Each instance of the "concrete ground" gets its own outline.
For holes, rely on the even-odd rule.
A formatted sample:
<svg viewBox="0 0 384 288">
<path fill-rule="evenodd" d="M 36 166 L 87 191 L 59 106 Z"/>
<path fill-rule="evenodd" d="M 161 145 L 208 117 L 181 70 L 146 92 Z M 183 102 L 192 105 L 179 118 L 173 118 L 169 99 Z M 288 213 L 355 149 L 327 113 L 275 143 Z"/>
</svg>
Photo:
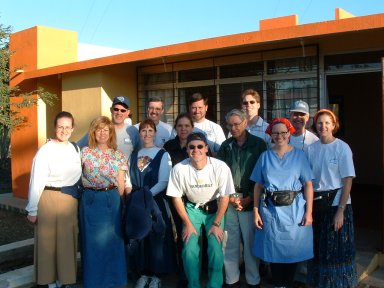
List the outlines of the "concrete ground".
<svg viewBox="0 0 384 288">
<path fill-rule="evenodd" d="M 358 229 L 356 232 L 356 240 L 357 254 L 356 259 L 359 278 L 359 284 L 358 288 L 384 288 L 384 256 L 376 251 L 374 247 L 378 247 L 379 237 L 377 231 Z M 33 266 L 28 266 L 23 268 L 8 272 L 0 275 L 0 288 L 26 288 L 35 287 L 33 280 Z M 26 204 L 26 200 L 13 197 L 11 193 L 0 194 L 0 209 L 9 209 L 23 212 Z M 0 247 L 0 259 L 3 259 L 2 255 L 9 255 L 9 253 L 15 253 L 19 247 L 24 247 L 28 245 L 33 245 L 33 238 L 28 240 L 1 246 Z M 171 288 L 177 286 L 177 275 L 170 275 L 162 279 L 162 288 Z M 268 278 L 262 280 L 262 288 L 268 288 L 273 287 Z M 132 288 L 135 286 L 132 280 L 127 287 Z M 75 287 L 82 287 L 81 282 Z M 244 278 L 241 283 L 245 283 Z"/>
</svg>

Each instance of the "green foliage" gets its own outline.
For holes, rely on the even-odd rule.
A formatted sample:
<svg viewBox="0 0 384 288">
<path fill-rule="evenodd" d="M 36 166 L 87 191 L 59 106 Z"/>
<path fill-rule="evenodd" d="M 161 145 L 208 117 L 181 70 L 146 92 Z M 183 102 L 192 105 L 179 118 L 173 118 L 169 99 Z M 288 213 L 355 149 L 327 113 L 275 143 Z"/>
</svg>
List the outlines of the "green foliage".
<svg viewBox="0 0 384 288">
<path fill-rule="evenodd" d="M 56 95 L 48 92 L 41 88 L 27 93 L 21 93 L 21 92 L 18 86 L 10 88 L 9 84 L 10 78 L 10 73 L 16 71 L 10 71 L 9 64 L 10 57 L 12 57 L 13 52 L 9 50 L 9 37 L 11 33 L 11 27 L 0 24 L 0 142 L 0 166 L 4 167 L 6 161 L 5 161 L 9 154 L 10 142 L 10 135 L 16 128 L 26 124 L 25 117 L 20 113 L 21 109 L 30 107 L 36 105 L 39 98 L 52 107 L 54 100 L 58 98 Z M 10 101 L 11 97 L 20 97 L 21 101 L 14 102 Z M 38 94 L 38 98 L 37 98 L 30 95 Z"/>
</svg>

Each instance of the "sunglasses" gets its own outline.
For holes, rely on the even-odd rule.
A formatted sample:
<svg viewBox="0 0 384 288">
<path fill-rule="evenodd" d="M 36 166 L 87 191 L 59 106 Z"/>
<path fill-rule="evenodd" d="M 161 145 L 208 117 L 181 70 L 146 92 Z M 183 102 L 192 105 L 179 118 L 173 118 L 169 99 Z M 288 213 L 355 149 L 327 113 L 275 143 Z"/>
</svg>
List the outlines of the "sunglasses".
<svg viewBox="0 0 384 288">
<path fill-rule="evenodd" d="M 200 150 L 204 148 L 206 146 L 204 145 L 200 144 L 198 145 L 194 146 L 196 145 L 190 145 L 187 147 L 191 150 L 194 150 L 196 148 Z"/>
<path fill-rule="evenodd" d="M 253 100 L 250 101 L 243 101 L 242 104 L 245 105 L 250 104 L 254 104 L 257 102 Z"/>
<path fill-rule="evenodd" d="M 127 109 L 120 109 L 115 107 L 114 109 L 113 107 L 113 111 L 118 112 L 119 112 L 119 111 L 123 113 L 127 112 Z"/>
</svg>

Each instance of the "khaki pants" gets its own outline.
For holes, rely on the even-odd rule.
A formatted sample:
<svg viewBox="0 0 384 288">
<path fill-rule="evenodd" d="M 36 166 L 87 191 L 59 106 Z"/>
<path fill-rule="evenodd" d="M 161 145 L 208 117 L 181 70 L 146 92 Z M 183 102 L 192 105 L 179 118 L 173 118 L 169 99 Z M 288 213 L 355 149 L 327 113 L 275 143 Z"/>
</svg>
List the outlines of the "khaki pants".
<svg viewBox="0 0 384 288">
<path fill-rule="evenodd" d="M 76 283 L 77 257 L 78 229 L 77 211 L 78 201 L 71 196 L 58 191 L 44 190 L 39 201 L 37 217 L 37 224 L 35 228 L 35 274 L 37 284 L 42 285 L 55 282 L 57 280 L 64 284 L 69 284 Z"/>
</svg>

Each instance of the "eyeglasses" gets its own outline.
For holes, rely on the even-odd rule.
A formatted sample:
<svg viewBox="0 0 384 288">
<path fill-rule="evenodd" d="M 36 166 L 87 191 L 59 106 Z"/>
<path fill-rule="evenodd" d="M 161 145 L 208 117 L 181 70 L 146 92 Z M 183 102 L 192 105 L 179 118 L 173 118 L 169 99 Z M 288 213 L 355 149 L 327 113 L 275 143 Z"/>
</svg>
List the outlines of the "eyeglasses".
<svg viewBox="0 0 384 288">
<path fill-rule="evenodd" d="M 240 125 L 245 121 L 243 121 L 239 123 L 228 124 L 225 126 L 229 129 L 235 128 L 236 129 L 240 127 Z"/>
<path fill-rule="evenodd" d="M 250 100 L 252 101 L 243 101 L 242 103 L 243 105 L 252 104 L 252 105 L 256 103 L 256 101 L 254 100 Z"/>
<path fill-rule="evenodd" d="M 110 133 L 109 128 L 103 128 L 101 129 L 96 129 L 96 131 L 94 132 L 99 133 L 109 133 L 109 131 Z"/>
<path fill-rule="evenodd" d="M 286 131 L 282 132 L 273 132 L 272 131 L 271 136 L 276 137 L 280 135 L 283 137 L 285 137 L 288 133 L 290 131 Z"/>
<path fill-rule="evenodd" d="M 117 112 L 121 111 L 119 112 L 123 113 L 127 112 L 127 109 L 120 109 L 115 107 L 114 106 L 113 111 Z"/>
<path fill-rule="evenodd" d="M 206 146 L 204 145 L 200 144 L 198 145 L 194 146 L 196 145 L 190 145 L 187 147 L 191 150 L 194 150 L 196 148 L 200 150 L 204 148 Z"/>
<path fill-rule="evenodd" d="M 56 129 L 58 130 L 65 131 L 63 130 L 68 131 L 69 131 L 73 128 L 71 127 L 57 126 Z"/>
</svg>

